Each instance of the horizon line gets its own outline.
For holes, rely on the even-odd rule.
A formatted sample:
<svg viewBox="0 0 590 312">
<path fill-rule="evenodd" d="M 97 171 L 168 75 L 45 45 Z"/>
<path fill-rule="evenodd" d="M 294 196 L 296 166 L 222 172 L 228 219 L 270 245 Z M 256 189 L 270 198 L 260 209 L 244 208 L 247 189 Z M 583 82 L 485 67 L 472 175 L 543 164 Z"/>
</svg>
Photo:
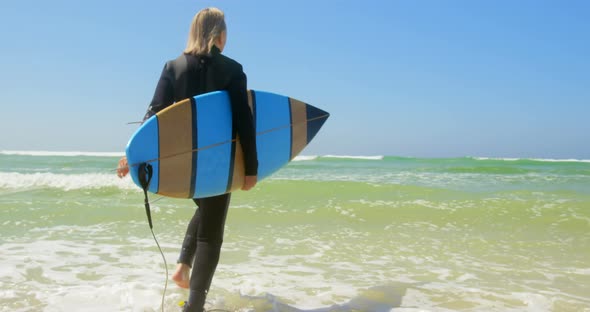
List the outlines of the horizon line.
<svg viewBox="0 0 590 312">
<path fill-rule="evenodd" d="M 429 157 L 421 157 L 379 154 L 377 155 L 351 155 L 324 154 L 320 155 L 298 155 L 292 160 L 314 160 L 318 158 L 348 159 L 371 160 L 382 160 L 386 157 L 391 158 L 420 159 L 453 159 L 462 158 L 478 160 L 516 161 L 525 160 L 552 162 L 581 162 L 590 163 L 590 159 L 576 158 L 553 158 L 531 157 L 508 157 L 468 156 Z M 101 157 L 120 157 L 125 156 L 125 152 L 100 152 L 78 151 L 59 151 L 37 150 L 0 150 L 0 155 L 27 156 L 53 156 L 74 157 L 78 156 Z"/>
</svg>

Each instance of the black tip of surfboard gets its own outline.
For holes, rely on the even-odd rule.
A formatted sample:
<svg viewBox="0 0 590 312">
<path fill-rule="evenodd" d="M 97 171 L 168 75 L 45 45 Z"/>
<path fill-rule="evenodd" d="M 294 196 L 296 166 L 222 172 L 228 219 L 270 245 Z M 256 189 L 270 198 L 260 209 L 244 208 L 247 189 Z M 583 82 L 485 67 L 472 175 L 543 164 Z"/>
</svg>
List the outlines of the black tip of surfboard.
<svg viewBox="0 0 590 312">
<path fill-rule="evenodd" d="M 307 123 L 307 143 L 309 144 L 323 125 L 328 118 L 330 114 L 318 108 L 308 104 L 306 107 Z"/>
</svg>

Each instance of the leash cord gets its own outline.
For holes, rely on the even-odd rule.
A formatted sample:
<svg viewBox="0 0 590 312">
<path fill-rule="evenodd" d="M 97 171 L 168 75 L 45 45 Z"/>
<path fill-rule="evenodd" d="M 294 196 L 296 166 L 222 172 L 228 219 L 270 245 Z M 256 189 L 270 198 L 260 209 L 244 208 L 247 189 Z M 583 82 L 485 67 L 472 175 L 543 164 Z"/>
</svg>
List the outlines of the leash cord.
<svg viewBox="0 0 590 312">
<path fill-rule="evenodd" d="M 168 285 L 168 273 L 169 275 L 168 269 L 167 262 L 163 252 L 157 239 L 154 233 L 153 228 L 149 228 L 155 241 L 164 263 L 165 271 L 165 284 L 163 293 L 162 298 L 161 307 L 161 311 L 164 312 L 164 305 L 165 297 Z"/>
</svg>

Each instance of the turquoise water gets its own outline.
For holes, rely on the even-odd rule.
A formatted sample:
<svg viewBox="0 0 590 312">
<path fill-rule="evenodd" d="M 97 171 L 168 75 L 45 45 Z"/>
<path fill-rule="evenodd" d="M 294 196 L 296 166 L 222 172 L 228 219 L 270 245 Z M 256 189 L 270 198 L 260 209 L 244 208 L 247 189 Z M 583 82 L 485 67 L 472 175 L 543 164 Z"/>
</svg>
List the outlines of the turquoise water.
<svg viewBox="0 0 590 312">
<path fill-rule="evenodd" d="M 573 160 L 493 159 L 479 158 L 422 159 L 395 157 L 300 157 L 251 191 L 234 193 L 222 254 L 207 306 L 232 311 L 529 311 L 590 311 L 590 161 Z M 159 311 L 165 280 L 163 262 L 148 227 L 143 206 L 143 193 L 127 178 L 120 181 L 113 171 L 119 157 L 109 154 L 17 153 L 0 153 L 0 311 Z M 155 232 L 172 271 L 186 226 L 194 210 L 191 201 L 152 196 L 152 211 Z M 178 311 L 177 303 L 187 298 L 187 292 L 170 284 L 165 297 L 164 311 Z"/>
</svg>

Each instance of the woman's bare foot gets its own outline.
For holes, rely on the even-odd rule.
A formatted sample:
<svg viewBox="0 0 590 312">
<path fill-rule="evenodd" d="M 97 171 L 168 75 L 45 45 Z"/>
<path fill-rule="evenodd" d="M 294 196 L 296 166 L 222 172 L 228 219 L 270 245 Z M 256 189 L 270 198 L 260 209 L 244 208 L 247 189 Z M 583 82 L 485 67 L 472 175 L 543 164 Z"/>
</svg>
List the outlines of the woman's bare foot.
<svg viewBox="0 0 590 312">
<path fill-rule="evenodd" d="M 187 289 L 189 288 L 189 283 L 190 279 L 189 277 L 190 267 L 187 265 L 182 263 L 178 263 L 175 271 L 172 276 L 172 279 L 179 287 Z"/>
</svg>

